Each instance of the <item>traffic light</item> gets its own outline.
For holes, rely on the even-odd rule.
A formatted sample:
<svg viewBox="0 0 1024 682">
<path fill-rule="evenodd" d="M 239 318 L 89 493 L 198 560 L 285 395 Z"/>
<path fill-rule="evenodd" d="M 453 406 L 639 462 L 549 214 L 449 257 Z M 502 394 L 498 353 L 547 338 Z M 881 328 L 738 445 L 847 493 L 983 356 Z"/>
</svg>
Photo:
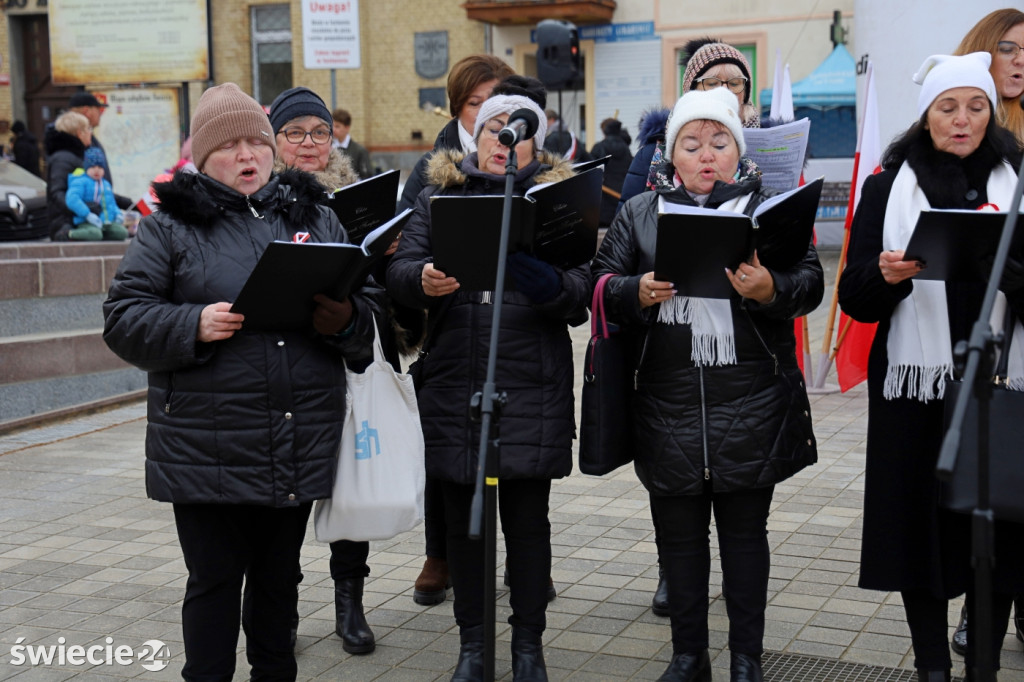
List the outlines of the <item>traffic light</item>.
<svg viewBox="0 0 1024 682">
<path fill-rule="evenodd" d="M 557 90 L 566 89 L 579 79 L 581 68 L 578 31 L 576 25 L 563 20 L 548 19 L 540 22 L 536 29 L 537 52 L 536 56 L 538 77 L 547 88 Z"/>
</svg>

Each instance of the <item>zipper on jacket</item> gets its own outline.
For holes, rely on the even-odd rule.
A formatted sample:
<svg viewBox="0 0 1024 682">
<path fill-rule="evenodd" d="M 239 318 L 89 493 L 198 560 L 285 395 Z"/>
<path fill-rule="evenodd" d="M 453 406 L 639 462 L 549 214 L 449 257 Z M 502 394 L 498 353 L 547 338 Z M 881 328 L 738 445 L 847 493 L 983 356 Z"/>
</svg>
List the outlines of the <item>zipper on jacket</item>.
<svg viewBox="0 0 1024 682">
<path fill-rule="evenodd" d="M 633 385 L 634 391 L 638 391 L 638 379 L 639 371 L 642 365 L 646 352 L 651 331 L 653 325 L 649 325 L 644 340 L 640 356 L 638 360 L 636 368 L 634 370 Z"/>
<path fill-rule="evenodd" d="M 778 376 L 780 367 L 778 357 L 776 353 L 772 352 L 760 333 L 753 319 L 750 315 L 749 311 L 744 311 L 746 312 L 752 328 L 762 346 L 774 362 L 774 374 Z"/>
<path fill-rule="evenodd" d="M 172 402 L 174 391 L 173 378 L 173 374 L 168 374 L 168 387 L 165 396 L 164 412 L 169 415 L 171 411 Z"/>
<path fill-rule="evenodd" d="M 253 216 L 259 219 L 263 219 L 265 216 L 260 215 L 256 209 L 251 203 L 249 195 L 246 195 L 245 197 L 247 205 Z"/>
<path fill-rule="evenodd" d="M 701 428 L 704 466 L 704 481 L 710 480 L 710 473 L 707 430 L 707 417 L 703 367 L 698 365 L 700 394 L 701 398 Z"/>
</svg>

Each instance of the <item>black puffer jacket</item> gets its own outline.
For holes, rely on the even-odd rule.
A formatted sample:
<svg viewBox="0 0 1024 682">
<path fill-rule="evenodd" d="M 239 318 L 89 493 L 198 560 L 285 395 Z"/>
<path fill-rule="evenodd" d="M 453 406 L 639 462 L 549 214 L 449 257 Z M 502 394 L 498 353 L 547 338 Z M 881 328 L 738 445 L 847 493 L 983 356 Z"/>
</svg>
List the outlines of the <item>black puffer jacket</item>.
<svg viewBox="0 0 1024 682">
<path fill-rule="evenodd" d="M 308 231 L 315 242 L 344 242 L 345 235 L 332 211 L 317 205 L 322 188 L 306 173 L 286 171 L 248 198 L 204 175 L 178 172 L 171 182 L 155 185 L 161 209 L 143 220 L 118 269 L 104 306 L 106 343 L 123 359 L 149 372 L 146 483 L 150 498 L 179 503 L 226 503 L 286 507 L 330 496 L 340 441 L 346 389 L 343 357 L 360 358 L 369 354 L 373 336 L 371 312 L 377 312 L 382 291 L 371 282 L 351 298 L 355 309 L 354 331 L 344 336 L 324 337 L 313 331 L 269 333 L 239 331 L 227 340 L 203 344 L 196 340 L 201 311 L 211 303 L 234 300 L 269 241 L 290 240 L 297 231 Z"/>
<path fill-rule="evenodd" d="M 630 199 L 615 218 L 592 264 L 593 279 L 610 272 L 625 276 L 612 278 L 606 287 L 606 310 L 634 338 L 634 366 L 639 365 L 638 388 L 632 403 L 635 467 L 640 481 L 656 495 L 700 494 L 708 477 L 715 491 L 732 491 L 768 486 L 783 480 L 817 460 L 807 395 L 796 360 L 792 319 L 813 310 L 823 297 L 823 273 L 814 247 L 809 245 L 803 261 L 788 271 L 772 271 L 777 298 L 764 306 L 735 294 L 731 300 L 737 361 L 736 365 L 698 367 L 690 360 L 691 327 L 683 324 L 669 325 L 657 322 L 658 305 L 642 309 L 637 296 L 641 276 L 653 270 L 656 237 L 658 196 L 677 203 L 694 204 L 684 188 L 643 193 Z M 748 214 L 767 197 L 757 177 L 746 177 L 734 184 L 716 183 L 706 206 L 710 209 L 745 193 L 754 193 L 745 209 Z"/>
<path fill-rule="evenodd" d="M 82 166 L 84 152 L 86 148 L 79 138 L 75 135 L 59 131 L 50 126 L 45 130 L 44 147 L 46 155 L 47 177 L 47 215 L 50 226 L 50 236 L 54 237 L 65 225 L 72 227 L 73 214 L 66 206 L 65 199 L 69 174 Z"/>
<path fill-rule="evenodd" d="M 422 386 L 418 393 L 420 415 L 426 444 L 426 468 L 430 477 L 467 484 L 475 481 L 479 444 L 479 426 L 468 419 L 469 400 L 481 389 L 485 378 L 493 306 L 481 303 L 481 292 L 456 291 L 444 305 L 442 298 L 425 296 L 420 282 L 423 265 L 431 259 L 429 198 L 434 194 L 471 196 L 503 193 L 505 179 L 466 168 L 461 152 L 440 151 L 429 161 L 428 176 L 432 183 L 419 196 L 416 207 L 387 273 L 388 291 L 399 303 L 429 309 L 428 318 L 435 327 L 429 342 L 429 354 L 422 360 Z M 497 389 L 509 395 L 500 420 L 502 478 L 544 479 L 568 476 L 572 468 L 571 447 L 575 432 L 573 389 L 573 354 L 567 326 L 584 323 L 590 290 L 589 269 L 585 266 L 561 272 L 562 291 L 551 301 L 535 306 L 520 292 L 506 290 L 503 302 L 496 380 Z M 537 171 L 516 186 L 517 195 L 536 183 L 561 180 L 572 174 L 569 164 L 545 153 Z"/>
</svg>

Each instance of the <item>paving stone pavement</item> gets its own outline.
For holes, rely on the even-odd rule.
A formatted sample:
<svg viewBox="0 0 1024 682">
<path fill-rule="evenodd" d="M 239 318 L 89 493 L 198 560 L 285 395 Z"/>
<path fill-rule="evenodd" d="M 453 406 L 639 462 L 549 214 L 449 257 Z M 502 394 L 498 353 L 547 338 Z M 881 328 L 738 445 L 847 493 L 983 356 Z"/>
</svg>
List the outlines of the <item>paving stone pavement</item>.
<svg viewBox="0 0 1024 682">
<path fill-rule="evenodd" d="M 180 610 L 186 577 L 170 506 L 146 499 L 143 478 L 145 412 L 140 403 L 0 437 L 0 680 L 178 680 L 183 662 Z M 862 386 L 845 393 L 814 394 L 811 398 L 820 462 L 777 487 L 768 528 L 772 559 L 765 647 L 771 651 L 909 670 L 912 666 L 909 634 L 898 595 L 857 589 L 867 397 Z M 551 680 L 656 680 L 671 657 L 668 620 L 654 616 L 648 607 L 658 578 L 647 495 L 629 466 L 603 478 L 574 475 L 554 483 L 551 498 L 553 576 L 559 597 L 549 605 L 545 652 Z M 328 569 L 328 548 L 313 539 L 311 528 L 302 551 L 301 617 L 297 649 L 300 680 L 449 680 L 459 646 L 450 600 L 430 608 L 412 602 L 412 584 L 422 564 L 423 538 L 419 529 L 371 546 L 364 605 L 378 642 L 376 652 L 365 656 L 346 655 L 333 631 L 333 590 Z M 139 659 L 127 663 L 16 665 L 15 645 L 57 645 L 130 647 L 137 656 L 151 639 L 166 643 L 170 661 L 162 670 L 150 672 Z M 710 621 L 715 680 L 728 680 L 727 622 L 717 558 L 712 567 Z M 496 575 L 498 602 L 497 679 L 510 679 L 507 590 Z M 1024 680 L 1022 646 L 1008 632 L 999 680 Z M 825 303 L 811 317 L 812 347 L 817 358 L 832 285 L 828 285 Z M 237 680 L 247 679 L 243 634 L 240 638 Z M 573 344 L 581 358 L 589 329 L 576 329 Z M 825 253 L 822 257 L 830 280 L 838 254 Z M 856 676 L 813 678 L 832 680 L 898 679 Z M 950 604 L 950 625 L 954 624 L 962 602 Z M 963 674 L 962 660 L 955 656 L 956 674 Z M 504 558 L 499 538 L 498 567 Z"/>
</svg>

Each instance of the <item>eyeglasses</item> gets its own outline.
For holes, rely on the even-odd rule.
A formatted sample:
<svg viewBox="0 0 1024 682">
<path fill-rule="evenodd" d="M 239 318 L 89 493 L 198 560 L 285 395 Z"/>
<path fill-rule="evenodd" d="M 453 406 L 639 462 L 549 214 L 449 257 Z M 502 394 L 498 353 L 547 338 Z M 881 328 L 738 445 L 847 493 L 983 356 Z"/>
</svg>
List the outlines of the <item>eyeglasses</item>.
<svg viewBox="0 0 1024 682">
<path fill-rule="evenodd" d="M 710 76 L 706 76 L 696 80 L 698 89 L 706 91 L 712 89 L 723 86 L 727 86 L 730 91 L 738 94 L 744 90 L 748 78 L 740 76 L 724 80 L 719 78 Z"/>
<path fill-rule="evenodd" d="M 1019 45 L 1011 41 L 999 41 L 997 44 L 997 52 L 1000 57 L 1010 60 L 1015 59 L 1020 52 L 1024 50 L 1024 46 Z"/>
<path fill-rule="evenodd" d="M 300 144 L 304 142 L 306 137 L 309 136 L 313 143 L 319 145 L 325 144 L 332 138 L 332 132 L 324 128 L 318 128 L 312 131 L 306 131 L 296 128 L 290 128 L 280 131 L 287 141 L 294 144 Z"/>
</svg>

